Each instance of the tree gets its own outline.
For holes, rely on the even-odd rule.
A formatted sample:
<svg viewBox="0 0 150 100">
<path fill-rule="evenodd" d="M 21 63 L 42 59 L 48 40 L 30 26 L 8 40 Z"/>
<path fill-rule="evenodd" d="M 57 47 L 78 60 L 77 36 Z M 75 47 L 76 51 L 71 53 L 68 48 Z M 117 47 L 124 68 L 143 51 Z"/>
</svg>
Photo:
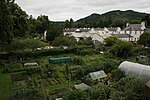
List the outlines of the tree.
<svg viewBox="0 0 150 100">
<path fill-rule="evenodd" d="M 150 33 L 146 33 L 148 32 L 144 33 L 140 36 L 140 38 L 138 42 L 140 44 L 145 46 L 143 47 L 150 46 Z"/>
<path fill-rule="evenodd" d="M 66 28 L 69 28 L 70 27 L 70 23 L 69 20 L 66 20 L 64 24 L 65 29 Z"/>
<path fill-rule="evenodd" d="M 63 36 L 56 37 L 53 42 L 52 45 L 57 46 L 62 46 L 60 45 L 65 46 L 74 46 L 76 43 L 76 39 L 73 37 L 65 36 L 61 35 Z"/>
<path fill-rule="evenodd" d="M 80 45 L 94 45 L 93 42 L 92 38 L 90 37 L 86 37 L 84 38 L 79 40 L 78 43 Z"/>
<path fill-rule="evenodd" d="M 133 46 L 134 46 L 132 43 L 124 41 L 120 41 L 118 42 L 114 45 L 113 46 L 111 51 L 115 56 L 120 57 L 127 58 L 132 55 L 133 50 Z"/>
<path fill-rule="evenodd" d="M 149 27 L 150 25 L 150 19 L 149 15 L 147 15 L 143 18 L 142 18 L 141 22 L 142 21 L 146 22 L 146 27 Z"/>
<path fill-rule="evenodd" d="M 19 50 L 24 51 L 26 49 L 30 49 L 34 50 L 38 48 L 40 48 L 46 45 L 46 44 L 41 41 L 37 39 L 27 38 L 23 39 L 25 38 L 17 38 L 13 39 L 13 41 L 10 46 L 11 47 L 9 47 L 11 51 L 21 51 Z"/>
<path fill-rule="evenodd" d="M 28 28 L 29 30 L 28 31 L 30 35 L 30 36 L 35 37 L 37 36 L 35 35 L 39 35 L 35 33 L 39 33 L 37 31 L 37 25 L 38 21 L 34 18 L 33 19 L 32 15 L 30 15 L 28 21 Z"/>
<path fill-rule="evenodd" d="M 111 16 L 108 18 L 108 22 L 107 22 L 109 26 L 109 28 L 112 24 L 112 20 Z"/>
<path fill-rule="evenodd" d="M 14 37 L 24 37 L 26 34 L 28 30 L 28 22 L 27 24 L 28 19 L 27 21 L 28 16 L 25 11 L 22 10 L 17 4 L 13 3 L 9 3 L 9 8 L 11 15 L 13 23 L 13 33 Z"/>
<path fill-rule="evenodd" d="M 49 27 L 47 31 L 47 35 L 46 39 L 49 41 L 53 41 L 55 38 L 56 37 L 60 36 L 63 32 L 63 27 L 61 27 L 61 26 L 57 24 L 51 23 L 49 26 Z"/>
<path fill-rule="evenodd" d="M 35 49 L 40 48 L 46 45 L 46 44 L 38 39 L 26 38 L 28 39 L 26 39 L 23 41 L 27 48 L 33 49 L 32 50 L 32 51 L 37 50 Z"/>
<path fill-rule="evenodd" d="M 13 32 L 13 23 L 11 14 L 10 9 L 8 5 L 10 2 L 5 0 L 0 0 L 0 45 L 6 47 L 6 45 L 10 44 L 12 40 L 13 34 L 12 30 Z"/>
<path fill-rule="evenodd" d="M 21 51 L 19 50 L 24 51 L 28 46 L 25 44 L 24 39 L 16 38 L 14 40 L 13 38 L 11 45 L 10 46 L 10 50 L 13 51 Z"/>
<path fill-rule="evenodd" d="M 119 41 L 117 37 L 113 36 L 111 36 L 104 39 L 104 41 L 106 46 L 112 46 Z"/>
<path fill-rule="evenodd" d="M 73 91 L 72 91 L 63 96 L 63 98 L 61 99 L 66 100 L 90 100 L 89 97 L 90 96 L 86 93 L 79 90 L 75 90 Z"/>
<path fill-rule="evenodd" d="M 70 27 L 68 28 L 72 28 L 74 23 L 73 19 L 71 17 L 70 22 Z"/>
<path fill-rule="evenodd" d="M 123 28 L 124 24 L 124 20 L 120 19 L 117 19 L 113 21 L 112 26 L 113 27 L 119 27 Z"/>
<path fill-rule="evenodd" d="M 73 19 L 71 17 L 70 20 L 66 20 L 64 24 L 64 28 L 72 28 L 74 23 Z"/>
<path fill-rule="evenodd" d="M 49 21 L 48 16 L 42 15 L 40 16 L 38 16 L 36 25 L 36 29 L 37 33 L 44 33 L 44 30 L 45 32 L 48 28 L 50 22 Z"/>
</svg>

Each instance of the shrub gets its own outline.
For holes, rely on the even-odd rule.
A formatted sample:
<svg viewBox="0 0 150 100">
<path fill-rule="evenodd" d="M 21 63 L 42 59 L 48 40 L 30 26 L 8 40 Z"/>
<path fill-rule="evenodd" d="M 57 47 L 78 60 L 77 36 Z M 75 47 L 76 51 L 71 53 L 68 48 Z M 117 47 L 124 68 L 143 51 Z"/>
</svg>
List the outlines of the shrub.
<svg viewBox="0 0 150 100">
<path fill-rule="evenodd" d="M 72 62 L 77 65 L 83 65 L 84 63 L 83 59 L 81 58 L 83 57 L 79 57 L 78 56 L 74 57 Z"/>
<path fill-rule="evenodd" d="M 117 81 L 121 79 L 123 76 L 123 72 L 119 69 L 115 69 L 111 71 L 112 76 L 113 80 Z"/>
<path fill-rule="evenodd" d="M 80 55 L 84 56 L 87 55 L 93 54 L 95 51 L 92 49 L 84 49 L 80 51 Z"/>
<path fill-rule="evenodd" d="M 90 96 L 86 93 L 79 90 L 76 90 L 72 91 L 68 93 L 63 96 L 63 100 L 90 100 L 89 97 Z"/>
<path fill-rule="evenodd" d="M 123 41 L 119 41 L 121 42 L 117 42 L 112 48 L 111 52 L 118 57 L 127 58 L 132 55 L 133 51 L 131 50 L 133 50 L 133 46 L 134 46 L 132 43 Z"/>
</svg>

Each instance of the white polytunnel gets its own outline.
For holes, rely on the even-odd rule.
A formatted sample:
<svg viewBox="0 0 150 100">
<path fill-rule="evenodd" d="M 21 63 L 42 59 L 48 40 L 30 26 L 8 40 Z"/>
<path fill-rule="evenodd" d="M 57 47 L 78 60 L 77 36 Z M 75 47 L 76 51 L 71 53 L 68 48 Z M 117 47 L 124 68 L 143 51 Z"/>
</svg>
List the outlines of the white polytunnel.
<svg viewBox="0 0 150 100">
<path fill-rule="evenodd" d="M 138 64 L 140 63 L 135 63 L 127 61 L 122 62 L 119 66 L 119 69 L 124 72 L 125 75 L 139 78 L 143 79 L 150 80 L 150 66 L 146 65 Z"/>
</svg>

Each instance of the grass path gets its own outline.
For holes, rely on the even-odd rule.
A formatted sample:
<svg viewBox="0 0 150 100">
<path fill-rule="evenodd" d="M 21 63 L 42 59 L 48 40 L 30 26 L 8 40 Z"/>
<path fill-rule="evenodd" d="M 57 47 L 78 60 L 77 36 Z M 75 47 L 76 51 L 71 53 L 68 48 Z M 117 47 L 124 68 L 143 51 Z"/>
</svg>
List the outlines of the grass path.
<svg viewBox="0 0 150 100">
<path fill-rule="evenodd" d="M 7 96 L 9 92 L 11 86 L 11 82 L 10 75 L 8 74 L 3 74 L 0 68 L 0 100 L 5 100 L 5 99 Z"/>
</svg>

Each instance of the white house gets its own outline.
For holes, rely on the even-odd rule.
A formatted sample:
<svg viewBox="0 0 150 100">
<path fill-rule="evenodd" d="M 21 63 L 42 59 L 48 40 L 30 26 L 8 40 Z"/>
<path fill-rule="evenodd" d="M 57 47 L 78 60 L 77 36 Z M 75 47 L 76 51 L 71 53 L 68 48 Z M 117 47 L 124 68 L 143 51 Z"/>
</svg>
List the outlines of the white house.
<svg viewBox="0 0 150 100">
<path fill-rule="evenodd" d="M 130 34 L 131 36 L 130 38 L 129 36 L 129 41 L 132 41 L 137 42 L 138 41 L 141 34 L 143 34 L 146 28 L 145 26 L 145 22 L 141 22 L 141 24 L 127 24 L 126 29 L 125 27 L 122 31 L 122 34 Z"/>
<path fill-rule="evenodd" d="M 64 31 L 64 35 L 67 35 L 74 36 L 78 42 L 81 38 L 84 38 L 91 37 L 95 45 L 98 45 L 103 44 L 104 40 L 104 38 L 106 38 L 110 36 L 112 35 L 109 35 L 113 32 L 106 29 L 108 28 L 101 29 L 103 28 L 94 28 L 96 29 L 92 28 L 91 29 L 87 28 L 83 28 L 77 29 L 73 28 L 75 29 L 71 28 L 73 29 L 65 29 Z"/>
<path fill-rule="evenodd" d="M 105 38 L 109 37 L 110 36 L 116 36 L 118 39 L 126 41 L 130 41 L 137 42 L 139 39 L 140 35 L 144 33 L 146 30 L 146 32 L 150 32 L 150 28 L 146 29 L 145 24 L 145 22 L 141 22 L 141 24 L 131 24 L 127 23 L 127 25 L 124 29 L 120 30 L 122 29 L 119 27 L 115 27 L 105 28 L 107 27 L 101 28 L 78 28 L 64 29 L 64 35 L 67 35 L 74 36 L 78 42 L 81 38 L 90 37 L 92 37 L 92 39 L 95 45 L 98 45 L 103 44 Z"/>
</svg>

